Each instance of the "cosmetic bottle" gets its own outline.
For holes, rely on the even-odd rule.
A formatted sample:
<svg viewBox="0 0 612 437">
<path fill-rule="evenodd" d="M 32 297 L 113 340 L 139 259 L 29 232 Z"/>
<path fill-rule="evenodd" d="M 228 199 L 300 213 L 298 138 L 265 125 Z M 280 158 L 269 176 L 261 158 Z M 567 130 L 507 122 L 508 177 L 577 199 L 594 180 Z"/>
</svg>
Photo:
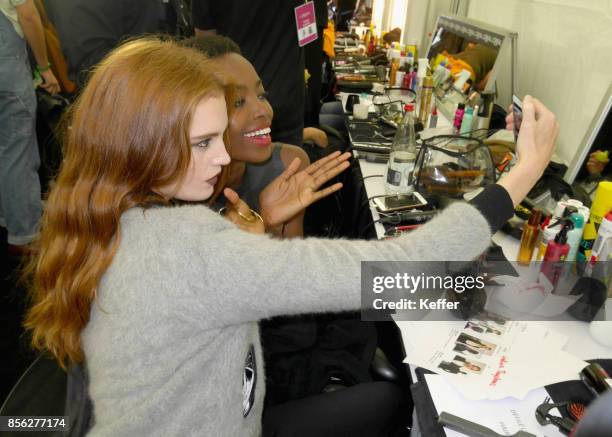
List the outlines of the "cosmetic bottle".
<svg viewBox="0 0 612 437">
<path fill-rule="evenodd" d="M 432 93 L 433 91 L 433 80 L 431 76 L 426 76 L 423 80 L 423 84 L 421 94 L 420 104 L 419 111 L 419 120 L 423 126 L 427 126 L 427 123 L 430 111 Z"/>
<path fill-rule="evenodd" d="M 541 261 L 543 258 L 547 248 L 549 242 L 554 241 L 554 239 L 559 232 L 561 228 L 559 225 L 555 226 L 548 226 L 548 225 L 543 228 L 542 234 L 542 238 L 540 242 L 538 252 L 536 256 L 536 261 Z"/>
<path fill-rule="evenodd" d="M 403 118 L 397 129 L 390 151 L 386 177 L 386 190 L 387 194 L 406 194 L 412 192 L 414 188 L 412 184 L 412 175 L 417 155 L 417 150 L 415 126 L 417 120 L 414 111 L 414 104 L 405 104 L 405 113 Z"/>
<path fill-rule="evenodd" d="M 453 86 L 458 92 L 462 92 L 464 91 L 464 87 L 471 74 L 468 70 L 463 69 L 459 74 L 453 85 Z"/>
<path fill-rule="evenodd" d="M 465 104 L 463 103 L 459 103 L 456 110 L 453 125 L 455 134 L 458 135 L 460 131 L 463 118 L 465 110 Z"/>
<path fill-rule="evenodd" d="M 534 248 L 536 244 L 539 233 L 539 229 L 541 216 L 541 210 L 535 208 L 531 213 L 527 223 L 524 226 L 521 239 L 518 257 L 518 263 L 522 265 L 528 265 L 530 264 Z"/>
<path fill-rule="evenodd" d="M 397 70 L 398 72 L 399 66 L 399 59 L 395 58 L 393 58 L 391 64 L 389 76 L 389 84 L 390 86 L 394 86 L 396 82 Z"/>
<path fill-rule="evenodd" d="M 431 114 L 429 124 L 429 128 L 436 128 L 437 126 L 437 118 L 438 120 L 437 108 L 435 104 L 434 103 Z"/>
<path fill-rule="evenodd" d="M 569 252 L 569 246 L 567 243 L 567 234 L 573 227 L 573 223 L 565 218 L 563 226 L 553 241 L 548 244 L 540 270 L 543 275 L 549 280 L 554 288 L 557 284 L 565 269 L 565 261 Z"/>
<path fill-rule="evenodd" d="M 604 217 L 600 225 L 596 241 L 593 247 L 590 263 L 594 263 L 598 261 L 606 261 L 612 253 L 612 210 L 604 216 Z"/>
<path fill-rule="evenodd" d="M 410 89 L 411 83 L 410 68 L 412 67 L 408 64 L 406 64 L 406 73 L 403 77 L 403 79 L 401 87 L 405 89 Z"/>
<path fill-rule="evenodd" d="M 593 245 L 597 236 L 598 229 L 604 216 L 612 207 L 612 181 L 603 181 L 599 183 L 590 211 L 590 216 L 584 230 L 583 238 L 579 252 L 579 260 L 584 261 L 590 260 Z"/>
<path fill-rule="evenodd" d="M 465 111 L 461 124 L 460 131 L 460 135 L 465 136 L 470 136 L 472 129 L 473 112 L 473 108 L 472 107 L 468 107 Z"/>
<path fill-rule="evenodd" d="M 572 230 L 568 232 L 567 237 L 567 243 L 570 247 L 566 260 L 572 262 L 576 260 L 576 256 L 581 242 L 584 229 L 584 217 L 578 212 L 571 214 L 570 219 L 572 221 L 574 226 Z"/>
<path fill-rule="evenodd" d="M 490 125 L 490 120 L 493 109 L 494 102 L 495 96 L 494 92 L 490 91 L 486 91 L 481 93 L 482 102 L 480 106 L 477 115 L 477 129 L 488 129 Z"/>
</svg>

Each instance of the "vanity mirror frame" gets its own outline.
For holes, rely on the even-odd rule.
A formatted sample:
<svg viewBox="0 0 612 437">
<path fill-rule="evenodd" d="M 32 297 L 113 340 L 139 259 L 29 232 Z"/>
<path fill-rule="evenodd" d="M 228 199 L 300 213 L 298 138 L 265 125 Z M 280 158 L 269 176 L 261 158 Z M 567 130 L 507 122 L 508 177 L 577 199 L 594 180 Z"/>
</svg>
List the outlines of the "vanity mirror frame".
<svg viewBox="0 0 612 437">
<path fill-rule="evenodd" d="M 487 84 L 484 91 L 495 90 L 498 72 L 501 62 L 508 53 L 510 57 L 510 97 L 516 93 L 518 80 L 517 65 L 517 45 L 518 33 L 479 21 L 454 15 L 441 15 L 438 18 L 430 39 L 427 54 L 428 60 L 433 41 L 438 31 L 441 27 L 467 39 L 494 47 L 498 49 L 497 59 L 491 71 L 491 79 Z M 439 109 L 446 118 L 452 120 L 457 102 L 446 102 L 446 104 L 436 97 L 436 101 Z"/>
</svg>

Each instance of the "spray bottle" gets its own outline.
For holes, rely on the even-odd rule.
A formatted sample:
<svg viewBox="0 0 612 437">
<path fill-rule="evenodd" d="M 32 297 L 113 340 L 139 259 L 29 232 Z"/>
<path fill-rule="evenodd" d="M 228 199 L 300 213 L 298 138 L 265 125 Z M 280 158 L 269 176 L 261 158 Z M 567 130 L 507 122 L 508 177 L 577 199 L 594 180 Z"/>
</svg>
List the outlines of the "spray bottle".
<svg viewBox="0 0 612 437">
<path fill-rule="evenodd" d="M 563 226 L 553 241 L 548 244 L 541 267 L 541 273 L 549 280 L 553 287 L 555 287 L 563 273 L 565 261 L 569 252 L 570 247 L 567 243 L 567 234 L 573 227 L 573 223 L 571 220 L 563 219 Z"/>
</svg>

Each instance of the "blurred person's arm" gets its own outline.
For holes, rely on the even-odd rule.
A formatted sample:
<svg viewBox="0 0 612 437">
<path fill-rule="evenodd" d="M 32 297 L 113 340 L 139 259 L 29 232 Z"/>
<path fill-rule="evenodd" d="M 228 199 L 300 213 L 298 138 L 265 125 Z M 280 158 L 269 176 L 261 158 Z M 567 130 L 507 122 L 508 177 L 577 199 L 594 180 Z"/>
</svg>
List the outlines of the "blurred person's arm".
<svg viewBox="0 0 612 437">
<path fill-rule="evenodd" d="M 44 82 L 41 87 L 53 94 L 59 92 L 60 88 L 57 80 L 51 71 L 46 49 L 46 44 L 43 26 L 38 12 L 32 0 L 26 0 L 24 3 L 15 7 L 18 17 L 19 23 L 24 33 L 25 38 L 32 51 Z"/>
</svg>

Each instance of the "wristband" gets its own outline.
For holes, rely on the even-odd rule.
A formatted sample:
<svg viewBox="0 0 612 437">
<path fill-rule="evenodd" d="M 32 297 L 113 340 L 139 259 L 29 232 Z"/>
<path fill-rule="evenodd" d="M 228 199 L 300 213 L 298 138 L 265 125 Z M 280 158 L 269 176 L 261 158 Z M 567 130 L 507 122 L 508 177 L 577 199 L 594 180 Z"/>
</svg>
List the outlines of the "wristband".
<svg viewBox="0 0 612 437">
<path fill-rule="evenodd" d="M 51 63 L 49 62 L 46 66 L 42 67 L 37 65 L 36 70 L 40 73 L 46 72 L 47 71 L 51 69 Z"/>
</svg>

